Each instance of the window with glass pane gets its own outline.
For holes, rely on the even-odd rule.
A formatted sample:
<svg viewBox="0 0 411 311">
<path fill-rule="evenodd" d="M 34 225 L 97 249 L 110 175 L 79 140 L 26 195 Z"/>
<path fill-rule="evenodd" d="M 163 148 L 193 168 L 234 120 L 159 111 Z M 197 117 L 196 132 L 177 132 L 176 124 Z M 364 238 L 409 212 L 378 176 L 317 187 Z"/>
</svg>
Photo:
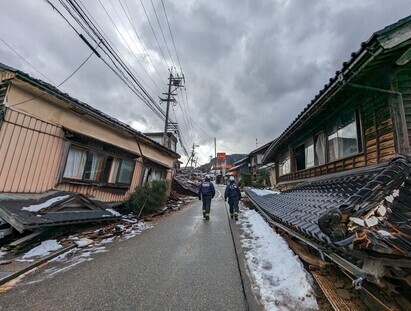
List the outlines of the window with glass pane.
<svg viewBox="0 0 411 311">
<path fill-rule="evenodd" d="M 83 178 L 84 169 L 87 158 L 87 152 L 84 150 L 78 148 L 72 147 L 70 147 L 63 176 L 64 177 L 66 178 L 81 179 Z"/>
<path fill-rule="evenodd" d="M 301 145 L 296 148 L 295 151 L 296 167 L 297 171 L 309 168 L 314 166 L 314 154 L 313 139 L 311 138 L 306 141 Z"/>
<path fill-rule="evenodd" d="M 100 180 L 101 175 L 103 170 L 105 157 L 102 155 L 97 153 L 91 152 L 89 152 L 85 166 L 84 179 L 87 180 L 96 181 Z"/>
<path fill-rule="evenodd" d="M 117 181 L 118 183 L 129 184 L 131 183 L 131 181 L 134 169 L 134 162 L 130 161 L 122 160 L 120 168 L 120 172 L 119 172 Z"/>
<path fill-rule="evenodd" d="M 281 176 L 287 174 L 288 174 L 291 172 L 290 165 L 291 164 L 289 152 L 286 152 L 280 157 L 279 162 L 279 175 Z"/>
<path fill-rule="evenodd" d="M 326 156 L 325 155 L 326 136 L 325 136 L 324 132 L 322 132 L 315 136 L 314 141 L 314 164 L 315 166 L 320 165 L 324 165 Z"/>
<path fill-rule="evenodd" d="M 304 145 L 305 147 L 305 168 L 309 168 L 314 166 L 314 147 L 313 140 L 312 138 L 308 140 L 307 140 Z"/>
<path fill-rule="evenodd" d="M 357 125 L 354 111 L 339 118 L 328 131 L 328 154 L 330 162 L 354 154 L 358 153 L 358 142 Z"/>
</svg>

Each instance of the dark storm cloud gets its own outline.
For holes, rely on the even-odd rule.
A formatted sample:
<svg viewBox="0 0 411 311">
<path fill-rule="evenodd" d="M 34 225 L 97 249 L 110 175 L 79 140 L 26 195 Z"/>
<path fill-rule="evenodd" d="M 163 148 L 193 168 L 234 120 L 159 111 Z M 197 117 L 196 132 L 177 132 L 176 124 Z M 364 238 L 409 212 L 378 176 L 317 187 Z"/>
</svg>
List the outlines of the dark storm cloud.
<svg viewBox="0 0 411 311">
<path fill-rule="evenodd" d="M 165 5 L 185 76 L 189 102 L 189 109 L 184 98 L 178 97 L 180 104 L 174 108 L 187 145 L 200 144 L 204 154 L 200 155 L 200 162 L 205 162 L 213 151 L 212 137 L 217 137 L 220 151 L 249 153 L 255 146 L 256 137 L 260 146 L 280 135 L 350 56 L 374 32 L 406 16 L 409 11 L 409 0 L 398 0 L 388 3 L 383 0 L 346 1 L 284 0 L 228 0 L 224 1 L 200 0 L 172 1 L 164 0 Z M 58 84 L 77 68 L 91 52 L 88 48 L 59 16 L 43 1 L 4 0 L 0 4 L 0 37 L 13 47 L 41 72 Z M 156 101 L 166 89 L 167 67 L 171 64 L 149 0 L 143 1 L 167 60 L 163 59 L 139 1 L 127 1 L 137 30 L 156 68 L 150 80 L 138 63 L 136 56 L 144 64 L 148 63 L 147 57 L 142 57 L 139 43 L 117 1 L 101 0 L 124 37 L 135 39 L 126 41 L 133 47 L 134 54 L 128 49 L 98 1 L 83 1 L 114 45 L 133 67 L 136 74 Z M 147 130 L 162 130 L 164 126 L 158 117 L 106 67 L 101 60 L 93 56 L 74 77 L 62 86 L 62 90 L 129 124 L 138 124 Z M 38 73 L 25 63 L 0 41 L 0 61 L 44 80 Z M 174 63 L 179 68 L 162 10 L 161 1 L 153 0 L 171 51 Z M 158 73 L 162 78 L 159 90 L 151 81 Z M 192 129 L 185 114 L 194 119 L 197 125 Z M 207 136 L 199 130 L 198 125 L 206 132 Z"/>
</svg>

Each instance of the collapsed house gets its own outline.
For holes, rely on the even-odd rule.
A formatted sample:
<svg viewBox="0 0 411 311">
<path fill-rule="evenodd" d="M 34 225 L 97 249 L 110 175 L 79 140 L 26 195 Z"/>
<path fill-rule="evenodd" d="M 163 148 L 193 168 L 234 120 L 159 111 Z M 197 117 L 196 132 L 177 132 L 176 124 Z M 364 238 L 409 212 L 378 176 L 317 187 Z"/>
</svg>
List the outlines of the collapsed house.
<svg viewBox="0 0 411 311">
<path fill-rule="evenodd" d="M 158 143 L 129 126 L 74 98 L 45 82 L 34 78 L 19 70 L 0 64 L 0 216 L 20 232 L 36 228 L 114 219 L 119 218 L 119 214 L 112 210 L 111 206 L 124 202 L 134 190 L 145 182 L 160 179 L 171 180 L 174 164 L 180 156 L 176 152 Z"/>
<path fill-rule="evenodd" d="M 411 157 L 410 148 L 411 126 L 411 17 L 407 17 L 373 34 L 351 57 L 311 102 L 267 150 L 263 159 L 264 163 L 275 163 L 277 186 L 288 189 L 278 194 L 261 195 L 249 189 L 247 194 L 255 205 L 291 243 L 298 242 L 304 249 L 306 259 L 315 254 L 317 258 L 309 263 L 324 266 L 332 262 L 353 279 L 355 286 L 380 310 L 410 310 L 411 270 Z"/>
</svg>

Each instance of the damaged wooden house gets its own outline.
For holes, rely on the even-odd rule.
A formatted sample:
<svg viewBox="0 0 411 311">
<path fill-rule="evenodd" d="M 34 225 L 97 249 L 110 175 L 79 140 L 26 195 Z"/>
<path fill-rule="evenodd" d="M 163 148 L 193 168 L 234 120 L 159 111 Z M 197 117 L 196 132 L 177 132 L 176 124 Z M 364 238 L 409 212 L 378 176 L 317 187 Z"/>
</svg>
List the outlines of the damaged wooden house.
<svg viewBox="0 0 411 311">
<path fill-rule="evenodd" d="M 279 193 L 260 196 L 251 190 L 246 192 L 257 208 L 273 223 L 299 255 L 312 265 L 324 268 L 331 264 L 337 267 L 351 278 L 354 284 L 373 310 L 411 310 L 411 155 L 410 151 L 411 129 L 411 16 L 374 33 L 351 57 L 308 105 L 271 145 L 263 157 L 263 163 L 275 163 L 277 185 L 288 189 Z"/>
<path fill-rule="evenodd" d="M 180 157 L 175 151 L 165 147 L 127 125 L 72 97 L 49 84 L 34 78 L 23 72 L 0 63 L 0 217 L 20 232 L 46 227 L 114 219 L 120 216 L 111 207 L 126 200 L 135 188 L 150 180 L 159 179 L 171 180 L 174 162 Z"/>
</svg>

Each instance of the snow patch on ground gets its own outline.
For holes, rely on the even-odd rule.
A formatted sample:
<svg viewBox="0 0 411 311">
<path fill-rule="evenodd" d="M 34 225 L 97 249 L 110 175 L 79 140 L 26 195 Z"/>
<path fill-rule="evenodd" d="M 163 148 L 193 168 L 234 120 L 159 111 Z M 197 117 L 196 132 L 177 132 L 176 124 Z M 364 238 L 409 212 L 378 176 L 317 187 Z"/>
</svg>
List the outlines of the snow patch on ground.
<svg viewBox="0 0 411 311">
<path fill-rule="evenodd" d="M 48 255 L 52 252 L 62 248 L 62 244 L 61 246 L 57 241 L 58 240 L 48 240 L 44 241 L 38 246 L 32 249 L 21 257 L 24 260 L 29 260 L 36 257 L 43 257 Z"/>
<path fill-rule="evenodd" d="M 279 310 L 283 311 L 288 310 L 318 310 L 318 307 L 313 289 L 309 281 L 309 277 L 298 257 L 289 248 L 284 239 L 273 231 L 262 217 L 256 212 L 252 210 L 245 210 L 241 215 L 240 221 L 244 234 L 242 237 L 242 245 L 246 250 L 245 255 L 247 264 L 253 279 L 256 285 L 257 294 L 259 294 L 266 310 L 275 311 Z"/>
<path fill-rule="evenodd" d="M 281 192 L 265 189 L 251 189 L 255 194 L 259 196 L 263 196 L 273 194 L 278 194 Z"/>
<path fill-rule="evenodd" d="M 107 252 L 109 251 L 105 245 L 116 241 L 116 237 L 110 237 L 94 243 L 82 248 L 74 248 L 54 258 L 49 261 L 51 267 L 47 269 L 39 271 L 29 282 L 21 283 L 24 284 L 35 284 L 54 277 L 59 274 L 70 270 L 82 263 L 92 261 L 94 255 Z M 122 238 L 118 239 L 118 241 L 123 241 L 139 234 L 143 231 L 154 227 L 151 223 L 139 222 L 134 224 L 130 232 L 124 234 Z M 80 241 L 80 239 L 74 236 L 69 238 L 74 241 Z M 21 259 L 25 261 L 35 261 L 31 259 Z"/>
<path fill-rule="evenodd" d="M 40 210 L 48 207 L 55 203 L 65 199 L 69 197 L 69 195 L 64 195 L 66 196 L 55 197 L 48 200 L 47 201 L 40 204 L 35 205 L 31 205 L 27 207 L 22 207 L 21 211 L 22 210 L 23 210 L 31 212 L 36 212 L 40 211 Z"/>
</svg>

